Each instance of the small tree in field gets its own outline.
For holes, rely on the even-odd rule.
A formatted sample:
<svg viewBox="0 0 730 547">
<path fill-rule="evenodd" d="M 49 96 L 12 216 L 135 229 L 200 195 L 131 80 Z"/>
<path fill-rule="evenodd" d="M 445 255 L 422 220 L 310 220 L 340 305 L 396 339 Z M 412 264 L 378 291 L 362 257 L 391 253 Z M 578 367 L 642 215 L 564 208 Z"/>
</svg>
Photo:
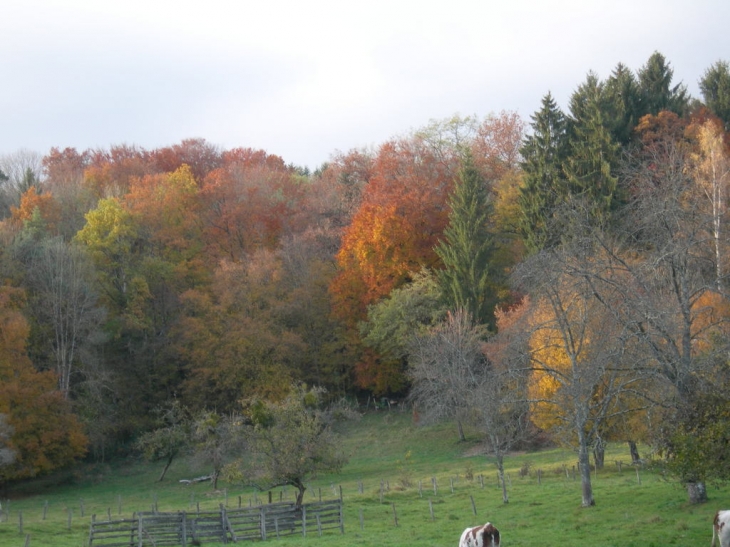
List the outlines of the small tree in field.
<svg viewBox="0 0 730 547">
<path fill-rule="evenodd" d="M 508 349 L 499 346 L 498 341 L 485 346 L 486 330 L 484 325 L 475 324 L 468 310 L 459 309 L 447 316 L 445 321 L 413 339 L 410 376 L 413 384 L 411 397 L 421 411 L 425 423 L 448 417 L 455 417 L 460 425 L 462 421 L 476 427 L 483 434 L 486 448 L 495 457 L 499 476 L 503 487 L 503 502 L 508 504 L 508 495 L 504 478 L 504 456 L 523 438 L 524 414 L 527 408 L 519 394 L 523 384 L 515 377 L 509 374 L 509 367 L 501 362 L 498 370 L 490 356 L 506 362 L 510 358 Z M 484 353 L 488 348 L 490 357 Z"/>
<path fill-rule="evenodd" d="M 159 427 L 142 435 L 137 442 L 137 446 L 148 460 L 162 460 L 166 462 L 158 481 L 162 481 L 173 460 L 189 446 L 192 422 L 189 412 L 176 400 L 166 406 L 161 407 L 156 410 L 158 416 L 157 421 Z"/>
<path fill-rule="evenodd" d="M 234 417 L 223 416 L 211 411 L 204 411 L 195 418 L 192 428 L 193 452 L 193 460 L 199 463 L 212 466 L 213 470 L 212 474 L 213 488 L 217 489 L 218 481 L 228 458 L 238 440 L 237 433 L 240 420 Z"/>
<path fill-rule="evenodd" d="M 293 385 L 289 393 L 282 401 L 274 402 L 259 400 L 250 401 L 247 405 L 249 423 L 242 428 L 242 435 L 245 445 L 245 454 L 226 468 L 226 475 L 230 480 L 247 482 L 262 490 L 267 490 L 279 486 L 291 486 L 297 489 L 296 506 L 302 505 L 307 480 L 320 472 L 339 472 L 347 460 L 339 449 L 338 439 L 330 426 L 330 414 L 321 408 L 323 388 L 308 388 L 303 385 Z"/>
</svg>

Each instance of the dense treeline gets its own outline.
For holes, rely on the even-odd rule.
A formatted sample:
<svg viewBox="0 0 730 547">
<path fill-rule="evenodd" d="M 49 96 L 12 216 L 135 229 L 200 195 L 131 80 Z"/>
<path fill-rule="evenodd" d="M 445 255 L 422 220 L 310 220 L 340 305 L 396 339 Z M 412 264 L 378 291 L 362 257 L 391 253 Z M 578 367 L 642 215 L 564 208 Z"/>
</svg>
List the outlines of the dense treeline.
<svg viewBox="0 0 730 547">
<path fill-rule="evenodd" d="M 528 125 L 513 112 L 438 121 L 373 149 L 338 153 L 313 173 L 259 149 L 222 150 L 199 138 L 151 151 L 130 144 L 95 150 L 53 149 L 44 157 L 25 151 L 0 157 L 0 274 L 0 481 L 32 476 L 84 456 L 100 459 L 128 450 L 132 442 L 154 427 L 154 411 L 173 401 L 192 412 L 235 413 L 243 400 L 282 400 L 292 382 L 325 387 L 329 397 L 412 395 L 424 419 L 450 416 L 489 424 L 488 441 L 498 457 L 535 427 L 577 447 L 585 470 L 584 505 L 593 504 L 588 459 L 606 440 L 649 441 L 669 457 L 683 481 L 696 486 L 714 475 L 689 452 L 701 444 L 705 455 L 718 455 L 729 436 L 722 426 L 727 416 L 726 396 L 714 387 L 727 377 L 727 199 L 730 165 L 730 73 L 724 60 L 708 68 L 700 83 L 703 99 L 691 98 L 662 55 L 656 52 L 636 73 L 620 63 L 606 80 L 591 72 L 575 90 L 565 113 L 548 93 Z M 667 420 L 682 425 L 676 435 L 660 427 Z"/>
</svg>

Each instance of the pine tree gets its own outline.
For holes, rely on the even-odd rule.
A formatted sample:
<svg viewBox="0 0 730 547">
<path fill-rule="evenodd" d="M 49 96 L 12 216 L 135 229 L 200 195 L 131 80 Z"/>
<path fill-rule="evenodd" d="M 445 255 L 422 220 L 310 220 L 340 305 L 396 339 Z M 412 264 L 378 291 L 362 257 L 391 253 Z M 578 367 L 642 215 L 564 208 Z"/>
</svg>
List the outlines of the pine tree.
<svg viewBox="0 0 730 547">
<path fill-rule="evenodd" d="M 493 207 L 484 181 L 475 166 L 471 155 L 467 153 L 464 158 L 455 187 L 449 201 L 450 208 L 449 223 L 444 232 L 444 239 L 440 241 L 435 250 L 445 266 L 438 274 L 439 285 L 450 309 L 465 309 L 477 323 L 494 327 L 494 307 L 496 303 L 496 292 L 495 285 L 490 269 L 490 262 L 494 251 L 493 240 L 488 228 L 488 220 Z"/>
<path fill-rule="evenodd" d="M 605 124 L 608 128 L 614 140 L 620 145 L 625 146 L 631 141 L 633 130 L 638 122 L 639 102 L 639 91 L 637 81 L 630 69 L 620 62 L 605 83 L 603 91 L 602 110 L 605 115 Z"/>
<path fill-rule="evenodd" d="M 724 122 L 726 132 L 730 130 L 730 65 L 725 61 L 722 60 L 717 62 L 708 69 L 707 69 L 699 83 L 699 86 L 706 106 L 717 116 Z"/>
<path fill-rule="evenodd" d="M 686 112 L 689 106 L 689 96 L 686 86 L 680 83 L 672 87 L 673 71 L 662 54 L 655 52 L 638 72 L 638 80 L 640 100 L 640 115 L 651 114 L 655 115 L 664 110 L 671 111 L 681 116 Z"/>
<path fill-rule="evenodd" d="M 557 205 L 563 201 L 567 192 L 567 182 L 563 169 L 563 165 L 568 155 L 568 138 L 566 118 L 553 99 L 549 92 L 543 99 L 541 110 L 532 116 L 532 134 L 527 137 L 520 151 L 523 158 L 522 167 L 524 174 L 524 183 L 521 189 L 519 200 L 521 212 L 520 231 L 528 252 L 535 252 L 555 244 L 557 240 L 551 233 L 550 227 L 552 215 Z"/>
<path fill-rule="evenodd" d="M 571 200 L 580 200 L 589 215 L 599 222 L 606 219 L 617 204 L 617 178 L 612 173 L 616 168 L 619 146 L 613 141 L 610 131 L 606 126 L 604 113 L 601 108 L 604 88 L 594 74 L 589 74 L 585 84 L 581 85 L 571 98 L 570 107 L 571 113 L 570 124 L 570 154 L 563 168 L 568 180 Z"/>
</svg>

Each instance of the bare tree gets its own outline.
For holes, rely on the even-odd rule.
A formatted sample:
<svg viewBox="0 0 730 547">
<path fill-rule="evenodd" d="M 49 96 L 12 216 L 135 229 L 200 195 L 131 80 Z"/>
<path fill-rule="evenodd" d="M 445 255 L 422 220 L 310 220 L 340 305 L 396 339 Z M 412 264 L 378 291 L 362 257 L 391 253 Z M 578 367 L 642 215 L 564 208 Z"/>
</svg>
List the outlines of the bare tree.
<svg viewBox="0 0 730 547">
<path fill-rule="evenodd" d="M 467 312 L 462 309 L 448 314 L 446 320 L 425 332 L 414 336 L 410 344 L 409 375 L 413 383 L 410 395 L 425 423 L 433 423 L 446 418 L 453 418 L 457 420 L 460 440 L 464 440 L 463 424 L 469 417 L 470 410 L 466 395 L 478 387 L 482 382 L 482 376 L 486 373 L 487 363 L 481 351 L 481 345 L 487 334 L 486 327 L 481 328 L 474 325 Z"/>
<path fill-rule="evenodd" d="M 491 346 L 490 356 L 498 357 L 501 366 L 497 367 L 485 354 L 486 327 L 474 324 L 468 312 L 462 309 L 449 314 L 445 321 L 425 333 L 415 337 L 412 346 L 410 375 L 413 385 L 411 396 L 422 415 L 425 423 L 453 416 L 460 423 L 465 422 L 477 428 L 483 434 L 487 451 L 494 456 L 503 490 L 503 502 L 507 504 L 509 500 L 504 473 L 504 457 L 519 442 L 524 438 L 527 409 L 522 391 L 524 386 L 523 378 L 510 374 L 510 368 L 505 364 L 514 356 L 494 342 Z"/>
<path fill-rule="evenodd" d="M 641 377 L 632 367 L 624 366 L 630 334 L 603 303 L 613 301 L 613 296 L 607 293 L 597 295 L 589 273 L 596 267 L 589 242 L 578 240 L 571 246 L 566 245 L 542 252 L 523 263 L 515 272 L 514 283 L 531 296 L 524 323 L 512 328 L 528 330 L 529 342 L 526 348 L 530 375 L 529 397 L 532 407 L 532 418 L 539 425 L 559 434 L 559 438 L 576 447 L 581 478 L 583 507 L 595 505 L 591 481 L 590 449 L 601 443 L 603 428 L 616 411 L 626 411 L 618 402 L 622 394 L 638 387 Z"/>
<path fill-rule="evenodd" d="M 50 350 L 59 379 L 59 388 L 67 399 L 71 388 L 72 376 L 79 363 L 80 353 L 91 346 L 94 341 L 100 341 L 100 324 L 104 317 L 104 310 L 97 305 L 97 294 L 93 287 L 93 266 L 83 250 L 73 244 L 66 243 L 60 238 L 52 238 L 41 242 L 36 248 L 29 265 L 30 275 L 36 298 L 36 313 L 39 320 L 48 326 L 50 333 Z"/>
<path fill-rule="evenodd" d="M 716 216 L 721 211 L 706 206 L 706 196 L 698 190 L 698 181 L 693 178 L 691 148 L 681 132 L 664 130 L 655 132 L 653 139 L 628 157 L 623 169 L 623 177 L 631 197 L 619 219 L 619 225 L 627 229 L 617 237 L 600 239 L 607 274 L 592 276 L 595 284 L 611 288 L 617 295 L 613 303 L 605 305 L 616 313 L 616 319 L 632 334 L 640 352 L 648 357 L 644 364 L 654 380 L 654 392 L 645 394 L 678 420 L 685 408 L 691 408 L 700 383 L 709 366 L 727 351 L 727 315 L 721 311 L 727 306 L 724 273 L 717 261 L 722 260 L 715 235 L 719 229 Z M 690 502 L 706 501 L 706 488 L 700 477 L 687 472 L 680 478 L 687 487 Z M 663 442 L 659 434 L 656 442 Z"/>
<path fill-rule="evenodd" d="M 42 174 L 42 155 L 27 149 L 20 149 L 13 153 L 0 155 L 0 172 L 6 176 L 0 178 L 0 218 L 7 216 L 11 207 L 18 206 L 21 195 L 31 187 L 40 183 Z"/>
</svg>

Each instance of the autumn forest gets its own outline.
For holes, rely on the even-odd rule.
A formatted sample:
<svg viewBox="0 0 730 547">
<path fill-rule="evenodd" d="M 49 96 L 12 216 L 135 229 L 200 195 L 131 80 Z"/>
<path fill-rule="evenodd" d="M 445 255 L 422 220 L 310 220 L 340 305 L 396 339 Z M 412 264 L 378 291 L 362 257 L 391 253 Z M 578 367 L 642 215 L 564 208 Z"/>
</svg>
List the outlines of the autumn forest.
<svg viewBox="0 0 730 547">
<path fill-rule="evenodd" d="M 605 80 L 590 71 L 563 108 L 546 92 L 540 109 L 527 120 L 510 111 L 434 121 L 373 148 L 338 152 L 313 172 L 255 147 L 222 150 L 199 137 L 150 151 L 130 144 L 95 149 L 53 148 L 44 155 L 23 150 L 0 157 L 0 483 L 34 477 L 85 458 L 98 461 L 128 454 L 142 435 L 156 428 L 156 411 L 174 402 L 193 412 L 236 413 L 247 399 L 282 400 L 293 382 L 326 389 L 327 401 L 408 400 L 424 423 L 444 418 L 486 425 L 487 442 L 497 459 L 517 443 L 539 435 L 574 446 L 590 477 L 589 458 L 600 458 L 602 444 L 611 441 L 652 446 L 686 485 L 730 477 L 730 467 L 718 465 L 730 440 L 730 399 L 724 387 L 730 379 L 730 240 L 727 232 L 730 167 L 730 66 L 723 60 L 708 68 L 699 84 L 702 97 L 692 97 L 659 52 L 637 69 L 619 64 Z M 591 505 L 591 491 L 584 491 L 583 505 Z"/>
</svg>

